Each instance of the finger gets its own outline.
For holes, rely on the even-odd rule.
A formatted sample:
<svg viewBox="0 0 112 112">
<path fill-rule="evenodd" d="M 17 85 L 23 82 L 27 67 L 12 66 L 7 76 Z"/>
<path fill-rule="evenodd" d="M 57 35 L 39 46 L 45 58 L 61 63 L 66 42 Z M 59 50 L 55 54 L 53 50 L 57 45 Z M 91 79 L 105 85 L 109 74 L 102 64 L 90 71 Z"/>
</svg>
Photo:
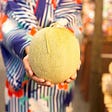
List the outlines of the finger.
<svg viewBox="0 0 112 112">
<path fill-rule="evenodd" d="M 73 75 L 68 79 L 63 82 L 68 83 L 69 83 L 76 79 L 77 75 L 76 73 L 75 75 Z"/>
<path fill-rule="evenodd" d="M 28 76 L 31 77 L 33 74 L 33 72 L 29 64 L 28 59 L 28 55 L 26 55 L 23 60 L 24 66 Z"/>
<path fill-rule="evenodd" d="M 31 69 L 29 67 L 28 72 L 29 76 L 31 76 L 32 78 L 33 74 L 33 73 Z"/>
<path fill-rule="evenodd" d="M 50 87 L 54 87 L 54 84 L 51 84 Z"/>
<path fill-rule="evenodd" d="M 68 79 L 64 82 L 69 83 L 74 80 Z"/>
<path fill-rule="evenodd" d="M 51 83 L 51 82 L 43 80 L 43 82 L 39 81 L 41 82 L 37 81 L 37 79 L 32 79 L 38 82 L 37 83 L 43 86 L 53 87 L 55 85 Z"/>
<path fill-rule="evenodd" d="M 62 86 L 64 86 L 64 85 L 66 81 L 63 82 L 59 84 Z"/>
<path fill-rule="evenodd" d="M 30 66 L 27 64 L 25 67 L 27 74 L 29 77 L 32 77 L 34 74 Z"/>
<path fill-rule="evenodd" d="M 46 86 L 53 87 L 55 85 L 49 81 L 45 81 L 44 84 Z"/>
<path fill-rule="evenodd" d="M 34 75 L 30 78 L 33 80 L 37 82 L 38 83 L 44 83 L 46 81 L 44 79 L 40 78 L 38 78 L 38 77 Z"/>
<path fill-rule="evenodd" d="M 77 70 L 79 70 L 81 65 L 81 61 L 80 61 L 77 67 Z"/>
<path fill-rule="evenodd" d="M 76 72 L 75 75 L 73 75 L 69 78 L 73 80 L 77 78 L 77 74 Z"/>
<path fill-rule="evenodd" d="M 51 82 L 47 81 L 46 80 L 44 84 L 47 86 L 50 86 L 51 84 Z"/>
</svg>

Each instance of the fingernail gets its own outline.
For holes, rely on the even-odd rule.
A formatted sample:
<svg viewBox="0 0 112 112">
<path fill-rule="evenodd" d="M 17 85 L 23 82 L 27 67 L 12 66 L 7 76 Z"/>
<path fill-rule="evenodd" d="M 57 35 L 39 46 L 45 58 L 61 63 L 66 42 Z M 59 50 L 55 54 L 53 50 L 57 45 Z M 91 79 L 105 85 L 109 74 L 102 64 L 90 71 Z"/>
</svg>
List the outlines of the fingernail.
<svg viewBox="0 0 112 112">
<path fill-rule="evenodd" d="M 45 80 L 41 78 L 40 79 L 39 78 L 40 82 L 45 82 Z"/>
<path fill-rule="evenodd" d="M 47 85 L 51 85 L 51 82 L 46 82 Z"/>
<path fill-rule="evenodd" d="M 75 79 L 75 75 L 70 77 L 72 78 L 70 79 Z"/>
<path fill-rule="evenodd" d="M 68 79 L 67 78 L 67 82 L 70 82 L 72 80 Z"/>
</svg>

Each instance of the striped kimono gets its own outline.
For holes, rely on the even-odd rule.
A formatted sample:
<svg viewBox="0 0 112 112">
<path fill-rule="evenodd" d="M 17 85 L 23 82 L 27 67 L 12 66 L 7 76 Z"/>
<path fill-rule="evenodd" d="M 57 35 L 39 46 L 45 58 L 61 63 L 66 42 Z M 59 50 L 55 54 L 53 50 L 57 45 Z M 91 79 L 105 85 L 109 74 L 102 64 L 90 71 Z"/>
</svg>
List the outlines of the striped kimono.
<svg viewBox="0 0 112 112">
<path fill-rule="evenodd" d="M 71 99 L 72 94 L 71 93 L 71 89 L 72 85 L 73 84 L 61 86 L 63 85 L 56 85 L 53 87 L 42 86 L 36 83 L 32 80 L 27 77 L 25 71 L 22 60 L 24 57 L 24 51 L 25 47 L 29 45 L 31 41 L 31 37 L 29 32 L 31 32 L 33 28 L 38 29 L 46 27 L 52 24 L 53 23 L 58 22 L 62 25 L 69 28 L 73 31 L 74 31 L 75 35 L 80 35 L 81 31 L 81 16 L 80 14 L 82 5 L 81 0 L 8 0 L 5 7 L 5 14 L 6 14 L 8 18 L 7 19 L 2 25 L 3 40 L 0 42 L 1 50 L 3 57 L 4 62 L 6 69 L 6 78 L 5 95 L 5 99 L 6 103 L 5 108 L 5 112 L 65 112 L 65 107 L 67 106 Z"/>
</svg>

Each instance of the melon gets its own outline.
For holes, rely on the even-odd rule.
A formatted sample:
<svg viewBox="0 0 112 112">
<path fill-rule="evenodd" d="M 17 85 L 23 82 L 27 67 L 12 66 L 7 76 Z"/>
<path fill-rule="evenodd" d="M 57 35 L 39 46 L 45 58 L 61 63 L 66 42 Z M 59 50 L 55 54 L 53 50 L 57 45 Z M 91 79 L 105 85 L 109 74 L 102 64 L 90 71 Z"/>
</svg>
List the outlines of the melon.
<svg viewBox="0 0 112 112">
<path fill-rule="evenodd" d="M 76 38 L 72 32 L 66 28 L 62 27 L 47 27 L 38 31 L 33 37 L 30 45 L 29 54 L 29 62 L 32 69 L 36 76 L 37 75 L 39 77 L 49 81 L 55 84 L 61 83 L 62 82 L 69 78 L 70 78 L 71 75 L 75 74 L 80 64 L 80 49 L 78 40 Z"/>
</svg>

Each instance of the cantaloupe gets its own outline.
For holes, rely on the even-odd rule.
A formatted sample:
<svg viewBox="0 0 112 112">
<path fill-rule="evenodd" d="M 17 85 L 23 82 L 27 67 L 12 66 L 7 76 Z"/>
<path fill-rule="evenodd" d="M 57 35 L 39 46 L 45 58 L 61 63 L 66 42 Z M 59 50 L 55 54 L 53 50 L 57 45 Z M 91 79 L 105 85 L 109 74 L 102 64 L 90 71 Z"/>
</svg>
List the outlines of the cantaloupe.
<svg viewBox="0 0 112 112">
<path fill-rule="evenodd" d="M 63 27 L 62 28 L 56 27 L 46 27 L 37 32 L 32 39 L 30 46 L 29 53 L 29 62 L 32 69 L 35 74 L 39 77 L 49 81 L 55 84 L 60 83 L 66 80 L 67 79 L 76 72 L 79 66 L 80 62 L 80 51 L 79 42 L 71 31 Z"/>
</svg>

